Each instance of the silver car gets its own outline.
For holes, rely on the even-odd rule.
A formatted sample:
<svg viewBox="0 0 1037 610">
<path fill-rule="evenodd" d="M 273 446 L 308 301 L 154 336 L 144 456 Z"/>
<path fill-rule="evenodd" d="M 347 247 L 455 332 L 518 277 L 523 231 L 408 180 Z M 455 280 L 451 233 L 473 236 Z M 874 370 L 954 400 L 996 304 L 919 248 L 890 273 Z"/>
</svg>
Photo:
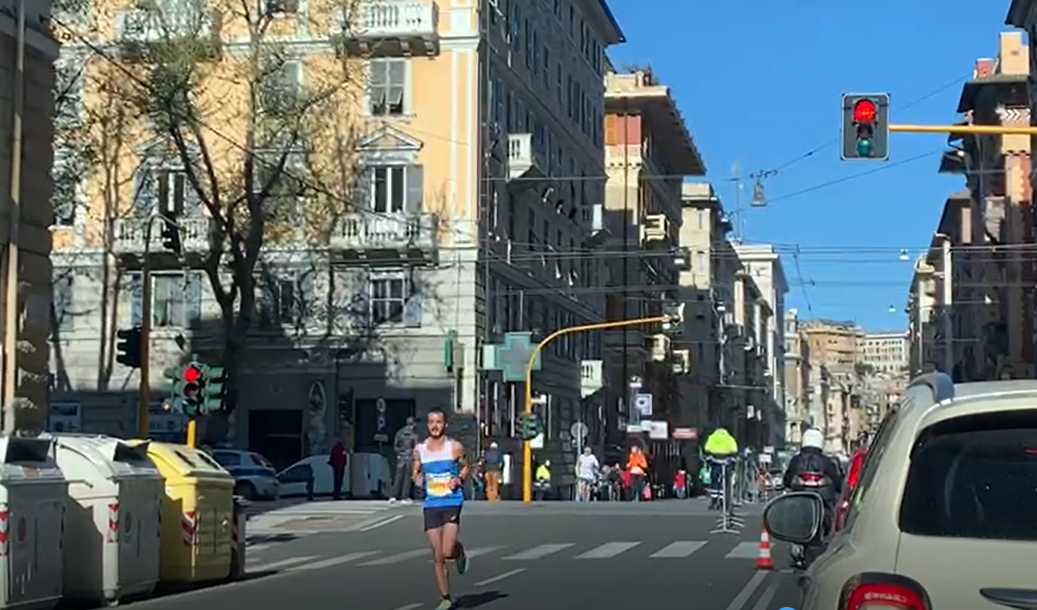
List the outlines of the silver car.
<svg viewBox="0 0 1037 610">
<path fill-rule="evenodd" d="M 277 500 L 280 495 L 280 486 L 275 469 L 265 457 L 258 453 L 231 449 L 211 449 L 209 454 L 235 478 L 235 494 L 250 500 Z"/>
</svg>

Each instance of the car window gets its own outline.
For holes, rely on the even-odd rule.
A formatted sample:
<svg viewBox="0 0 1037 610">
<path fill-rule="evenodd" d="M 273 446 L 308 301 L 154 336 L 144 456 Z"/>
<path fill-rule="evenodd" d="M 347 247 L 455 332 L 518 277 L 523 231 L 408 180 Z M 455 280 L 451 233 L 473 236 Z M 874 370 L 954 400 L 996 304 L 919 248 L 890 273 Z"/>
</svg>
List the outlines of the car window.
<svg viewBox="0 0 1037 610">
<path fill-rule="evenodd" d="M 1037 541 L 1037 521 L 1034 517 L 1034 508 L 1037 504 L 1037 410 L 1025 421 L 1021 421 L 1018 415 L 1001 413 L 975 416 L 943 422 L 922 433 L 913 451 L 900 510 L 900 529 L 905 533 L 922 536 L 1029 541 Z"/>
<path fill-rule="evenodd" d="M 249 456 L 252 464 L 258 466 L 266 468 L 272 468 L 272 466 L 266 458 L 260 454 L 256 453 L 250 453 Z"/>
<path fill-rule="evenodd" d="M 312 475 L 312 469 L 309 464 L 299 464 L 290 468 L 279 475 L 278 479 L 283 482 L 306 482 Z"/>
<path fill-rule="evenodd" d="M 220 465 L 226 468 L 240 465 L 241 461 L 240 454 L 233 452 L 214 452 L 212 456 Z"/>
<path fill-rule="evenodd" d="M 877 469 L 882 456 L 888 448 L 899 414 L 899 409 L 892 409 L 880 425 L 864 459 L 858 484 L 851 494 L 843 529 L 847 530 L 851 528 L 862 505 L 868 489 L 874 480 Z"/>
</svg>

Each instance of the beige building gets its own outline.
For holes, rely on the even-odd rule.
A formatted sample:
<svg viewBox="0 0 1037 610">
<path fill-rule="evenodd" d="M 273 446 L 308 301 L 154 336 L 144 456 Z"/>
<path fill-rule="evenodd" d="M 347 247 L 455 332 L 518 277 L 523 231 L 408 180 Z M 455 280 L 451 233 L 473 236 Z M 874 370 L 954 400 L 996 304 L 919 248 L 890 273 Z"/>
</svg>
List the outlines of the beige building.
<svg viewBox="0 0 1037 610">
<path fill-rule="evenodd" d="M 801 443 L 803 430 L 811 424 L 810 406 L 814 388 L 811 384 L 811 361 L 808 341 L 805 340 L 800 328 L 801 323 L 797 309 L 790 309 L 784 315 L 784 341 L 783 362 L 785 419 L 786 423 L 785 439 L 787 444 L 796 446 Z"/>
<path fill-rule="evenodd" d="M 936 369 L 935 364 L 938 360 L 936 340 L 937 292 L 938 281 L 935 268 L 929 261 L 929 255 L 922 255 L 915 261 L 906 310 L 909 322 L 908 331 L 909 376 L 913 377 Z"/>
<path fill-rule="evenodd" d="M 12 365 L 13 385 L 4 388 L 3 396 L 27 399 L 17 410 L 8 411 L 3 419 L 5 432 L 11 430 L 40 431 L 44 429 L 49 408 L 48 338 L 51 325 L 51 275 L 49 227 L 53 217 L 50 204 L 53 185 L 51 181 L 54 95 L 54 63 L 60 48 L 49 26 L 50 1 L 0 0 L 0 101 L 0 237 L 4 250 L 0 273 L 6 278 L 12 237 L 16 235 L 18 280 L 17 293 L 18 309 L 14 316 L 14 329 L 3 329 L 17 338 L 16 353 L 3 353 L 5 372 Z M 24 105 L 21 116 L 22 134 L 17 142 L 14 129 L 17 91 L 22 91 Z M 19 49 L 24 50 L 24 72 L 18 72 L 16 61 Z M 24 32 L 19 29 L 19 8 L 24 9 Z M 22 151 L 16 168 L 16 147 Z"/>
<path fill-rule="evenodd" d="M 826 447 L 832 451 L 845 451 L 850 448 L 852 428 L 851 421 L 852 416 L 851 409 L 856 408 L 855 393 L 857 374 L 854 366 L 858 359 L 858 347 L 865 333 L 853 322 L 822 320 L 812 320 L 800 323 L 800 331 L 809 351 L 810 365 L 810 383 L 813 388 L 809 410 L 810 424 L 824 432 L 826 439 Z"/>
<path fill-rule="evenodd" d="M 903 331 L 890 331 L 886 332 L 865 333 L 858 350 L 859 361 L 867 366 L 875 373 L 898 373 L 905 372 L 908 368 L 909 357 L 908 340 L 908 333 Z"/>
<path fill-rule="evenodd" d="M 292 157 L 293 176 L 310 176 L 332 159 L 359 171 L 343 176 L 335 198 L 324 187 L 297 189 L 292 209 L 312 212 L 315 198 L 341 204 L 314 221 L 331 221 L 319 240 L 305 234 L 310 222 L 284 222 L 262 250 L 261 302 L 237 380 L 239 408 L 230 422 L 233 443 L 263 452 L 280 467 L 326 448 L 335 436 L 345 436 L 358 451 L 378 451 L 407 416 L 450 405 L 495 439 L 509 436 L 522 385 L 508 382 L 482 358 L 484 346 L 500 344 L 506 332 L 544 332 L 604 317 L 603 274 L 595 257 L 573 255 L 598 246 L 604 191 L 604 119 L 605 50 L 623 37 L 605 1 L 591 0 L 477 3 L 470 0 L 366 0 L 348 12 L 335 0 L 311 0 L 270 6 L 270 27 L 258 47 L 283 50 L 278 84 L 287 92 L 313 93 L 340 67 L 356 77 L 336 88 L 337 109 L 320 112 L 326 153 Z M 62 409 L 78 416 L 81 428 L 127 436 L 135 430 L 137 372 L 112 363 L 114 330 L 140 324 L 140 271 L 145 251 L 144 222 L 153 210 L 183 209 L 186 262 L 154 259 L 159 271 L 152 285 L 152 426 L 179 435 L 182 426 L 161 411 L 162 368 L 185 357 L 181 346 L 211 360 L 220 346 L 219 308 L 200 264 L 210 251 L 210 217 L 185 185 L 183 171 L 161 154 L 169 143 L 143 129 L 124 147 L 114 190 L 99 171 L 85 172 L 84 184 L 67 195 L 53 233 L 61 284 L 62 335 L 54 341 Z M 216 53 L 209 61 L 211 73 L 219 75 L 251 48 L 240 2 L 210 1 L 209 8 L 226 8 L 221 20 L 183 14 L 189 3 L 161 0 L 147 8 L 132 0 L 91 2 L 92 13 L 70 16 L 70 23 L 86 23 L 133 68 L 134 53 L 164 32 L 154 23 L 199 23 Z M 533 391 L 553 396 L 543 410 L 546 454 L 570 455 L 568 431 L 600 384 L 601 340 L 590 333 L 555 342 L 545 352 Z M 85 78 L 73 88 L 86 112 L 107 107 L 99 87 L 114 60 L 70 43 L 62 60 L 69 66 L 86 65 Z M 246 112 L 230 115 L 212 111 L 205 132 L 232 160 L 244 154 Z M 250 83 L 219 77 L 205 84 L 213 97 L 242 101 Z M 605 433 L 597 408 L 586 420 L 596 440 Z"/>
<path fill-rule="evenodd" d="M 1034 293 L 1037 277 L 1033 252 L 1024 248 L 1035 243 L 1031 207 L 1031 139 L 1023 135 L 968 135 L 952 141 L 953 147 L 944 155 L 939 171 L 965 175 L 965 191 L 948 198 L 927 261 L 934 268 L 938 283 L 935 332 L 940 351 L 939 369 L 949 370 L 958 381 L 1034 377 Z M 966 123 L 981 125 L 1030 125 L 1030 51 L 1019 32 L 1001 33 L 997 59 L 977 59 L 973 78 L 964 85 L 957 110 Z"/>
<path fill-rule="evenodd" d="M 608 178 L 605 196 L 605 215 L 610 234 L 605 243 L 608 250 L 622 253 L 607 257 L 607 318 L 613 320 L 659 315 L 663 301 L 671 296 L 689 262 L 674 253 L 681 244 L 683 216 L 682 181 L 685 176 L 703 176 L 707 170 L 668 87 L 646 69 L 627 74 L 609 73 L 605 79 L 605 161 Z M 632 396 L 634 392 L 653 395 L 653 419 L 678 423 L 677 406 L 683 404 L 677 378 L 688 371 L 682 350 L 675 361 L 672 342 L 657 328 L 628 327 L 605 334 L 605 359 L 611 387 L 625 406 L 629 420 L 636 421 L 641 415 L 634 412 Z"/>
</svg>

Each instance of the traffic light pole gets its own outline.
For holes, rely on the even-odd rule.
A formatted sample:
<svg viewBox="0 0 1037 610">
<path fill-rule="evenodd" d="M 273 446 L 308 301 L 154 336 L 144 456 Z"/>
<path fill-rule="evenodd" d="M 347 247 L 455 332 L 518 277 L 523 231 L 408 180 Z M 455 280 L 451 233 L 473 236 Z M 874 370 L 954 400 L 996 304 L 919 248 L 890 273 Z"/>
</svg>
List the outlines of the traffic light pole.
<svg viewBox="0 0 1037 610">
<path fill-rule="evenodd" d="M 529 414 L 533 413 L 533 400 L 532 379 L 535 363 L 542 350 L 553 340 L 564 335 L 588 331 L 601 330 L 666 322 L 670 319 L 667 315 L 642 318 L 589 324 L 559 329 L 551 333 L 538 343 L 532 351 L 527 364 L 525 377 L 524 400 L 524 413 Z M 531 442 L 527 440 L 523 442 L 523 475 L 522 484 L 523 502 L 528 503 L 532 500 L 533 471 L 532 466 L 532 449 Z"/>
<path fill-rule="evenodd" d="M 900 124 L 890 124 L 888 128 L 890 132 L 913 133 L 934 133 L 976 135 L 1037 135 L 1037 127 L 1031 126 L 970 125 L 922 125 Z"/>
<path fill-rule="evenodd" d="M 139 388 L 138 419 L 138 434 L 140 438 L 147 439 L 150 435 L 150 337 L 152 314 L 152 302 L 151 261 L 150 257 L 152 237 L 152 230 L 156 219 L 165 219 L 157 212 L 153 212 L 148 218 L 145 230 L 145 243 L 143 259 L 142 281 L 141 326 L 141 341 L 140 352 L 141 356 Z"/>
</svg>

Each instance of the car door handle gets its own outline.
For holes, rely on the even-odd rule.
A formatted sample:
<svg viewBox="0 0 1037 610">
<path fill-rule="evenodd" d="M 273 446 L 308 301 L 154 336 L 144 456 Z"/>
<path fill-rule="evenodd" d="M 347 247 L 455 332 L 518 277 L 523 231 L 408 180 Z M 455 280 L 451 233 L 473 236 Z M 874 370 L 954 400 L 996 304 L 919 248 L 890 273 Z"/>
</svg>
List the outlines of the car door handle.
<svg viewBox="0 0 1037 610">
<path fill-rule="evenodd" d="M 1020 610 L 1037 610 L 1037 590 L 1029 589 L 999 588 L 984 588 L 980 590 L 981 596 L 990 601 L 999 605 Z"/>
</svg>

